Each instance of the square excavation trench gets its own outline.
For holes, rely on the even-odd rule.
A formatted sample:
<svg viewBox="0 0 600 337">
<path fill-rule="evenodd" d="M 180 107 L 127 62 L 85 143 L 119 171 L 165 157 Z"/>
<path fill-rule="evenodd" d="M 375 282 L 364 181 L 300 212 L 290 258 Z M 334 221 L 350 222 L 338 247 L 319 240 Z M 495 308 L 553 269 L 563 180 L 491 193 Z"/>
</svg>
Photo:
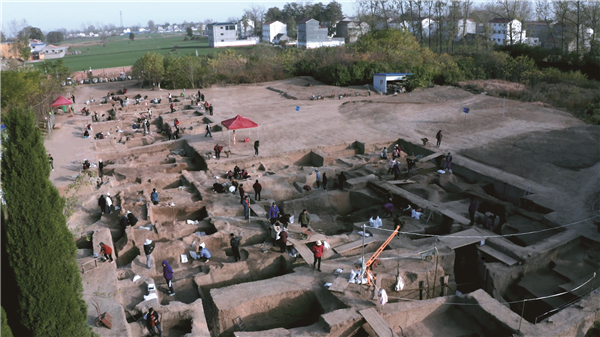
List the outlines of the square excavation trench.
<svg viewBox="0 0 600 337">
<path fill-rule="evenodd" d="M 259 266 L 249 265 L 238 262 L 233 264 L 233 259 L 224 264 L 223 268 L 217 270 L 212 268 L 206 268 L 203 276 L 194 278 L 199 284 L 202 300 L 207 323 L 212 337 L 220 335 L 219 312 L 212 298 L 211 290 L 257 281 L 269 279 L 291 273 L 292 271 L 291 267 L 283 256 L 277 256 L 270 262 L 263 263 Z M 248 258 L 248 251 L 245 249 L 239 249 L 243 262 Z M 231 254 L 231 249 L 226 249 L 227 255 Z M 236 298 L 232 298 L 232 301 L 240 301 Z M 211 273 L 219 273 L 216 275 L 207 275 Z"/>
<path fill-rule="evenodd" d="M 163 335 L 165 337 L 179 337 L 183 336 L 192 332 L 192 319 L 182 319 L 174 318 L 172 319 L 168 318 L 164 318 L 161 323 L 162 323 Z"/>
<path fill-rule="evenodd" d="M 280 327 L 287 329 L 309 326 L 318 322 L 322 314 L 347 307 L 327 290 L 301 289 L 279 292 L 273 288 L 273 295 L 244 299 L 232 299 L 232 301 L 239 301 L 239 305 L 231 310 L 221 310 L 217 305 L 216 309 L 218 317 L 218 328 L 220 332 L 219 336 L 229 336 L 238 329 L 234 321 L 239 315 L 243 320 L 247 331 L 262 331 Z"/>
<path fill-rule="evenodd" d="M 509 337 L 513 336 L 513 331 L 502 326 L 495 319 L 491 318 L 479 308 L 465 310 L 463 306 L 453 305 L 442 305 L 421 320 L 404 328 L 402 333 L 406 336 L 429 336 L 433 337 L 437 336 L 452 337 L 479 336 Z"/>
</svg>

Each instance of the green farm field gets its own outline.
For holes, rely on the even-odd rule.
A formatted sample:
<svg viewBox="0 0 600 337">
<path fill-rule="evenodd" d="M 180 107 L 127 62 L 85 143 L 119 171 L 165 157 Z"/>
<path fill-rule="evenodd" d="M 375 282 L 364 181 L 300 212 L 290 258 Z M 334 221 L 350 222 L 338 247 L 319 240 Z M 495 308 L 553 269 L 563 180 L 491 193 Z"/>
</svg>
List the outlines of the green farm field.
<svg viewBox="0 0 600 337">
<path fill-rule="evenodd" d="M 208 47 L 208 38 L 205 37 L 200 40 L 196 40 L 184 41 L 184 35 L 174 36 L 169 36 L 158 34 L 138 34 L 134 41 L 130 41 L 128 36 L 120 36 L 108 38 L 104 48 L 99 39 L 82 39 L 65 41 L 62 45 L 69 45 L 69 53 L 77 50 L 81 51 L 81 54 L 71 55 L 66 55 L 63 59 L 64 65 L 74 71 L 86 70 L 90 68 L 95 69 L 109 68 L 134 65 L 135 61 L 148 52 L 154 52 L 165 55 L 169 54 L 178 55 L 195 55 L 197 50 L 198 55 L 205 55 L 214 52 L 216 49 Z M 43 69 L 43 62 L 35 63 L 35 67 Z M 176 50 L 173 50 L 176 45 Z"/>
</svg>

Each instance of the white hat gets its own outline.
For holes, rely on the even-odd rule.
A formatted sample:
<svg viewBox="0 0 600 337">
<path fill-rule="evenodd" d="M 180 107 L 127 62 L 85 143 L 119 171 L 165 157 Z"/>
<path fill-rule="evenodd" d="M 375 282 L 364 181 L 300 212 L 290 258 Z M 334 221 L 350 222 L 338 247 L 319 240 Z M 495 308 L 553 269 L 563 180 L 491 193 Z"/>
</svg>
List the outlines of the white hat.
<svg viewBox="0 0 600 337">
<path fill-rule="evenodd" d="M 148 239 L 147 238 L 144 244 L 145 245 L 150 245 L 152 242 L 152 240 Z"/>
<path fill-rule="evenodd" d="M 102 162 L 102 159 L 99 159 L 99 162 Z"/>
<path fill-rule="evenodd" d="M 126 211 L 126 214 L 130 214 L 131 212 L 130 211 Z"/>
<path fill-rule="evenodd" d="M 107 192 L 107 196 L 110 196 L 110 192 Z"/>
<path fill-rule="evenodd" d="M 204 242 L 202 242 L 199 246 L 199 247 L 204 248 L 206 247 L 204 246 L 206 246 Z"/>
<path fill-rule="evenodd" d="M 321 246 L 322 243 L 319 239 L 316 243 L 317 246 Z"/>
</svg>

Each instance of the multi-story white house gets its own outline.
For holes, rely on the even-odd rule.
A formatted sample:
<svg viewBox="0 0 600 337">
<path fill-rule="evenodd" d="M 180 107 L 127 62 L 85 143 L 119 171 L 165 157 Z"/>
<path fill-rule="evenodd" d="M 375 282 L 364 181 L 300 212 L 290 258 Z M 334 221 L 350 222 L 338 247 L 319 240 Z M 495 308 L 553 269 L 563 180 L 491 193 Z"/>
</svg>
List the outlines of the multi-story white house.
<svg viewBox="0 0 600 337">
<path fill-rule="evenodd" d="M 519 43 L 526 43 L 526 30 L 522 29 L 522 24 L 519 20 L 515 19 L 496 18 L 488 22 L 491 29 L 491 33 L 490 40 L 496 44 L 501 45 L 507 45 Z"/>
<path fill-rule="evenodd" d="M 287 34 L 287 25 L 278 21 L 270 21 L 263 23 L 262 29 L 262 40 L 267 42 L 272 43 L 274 38 L 279 34 Z"/>
<path fill-rule="evenodd" d="M 328 29 L 319 26 L 319 21 L 311 18 L 299 20 L 297 26 L 297 34 L 298 42 L 297 47 L 303 47 L 308 49 L 324 47 L 331 47 L 345 44 L 345 38 L 332 38 L 328 36 Z"/>
<path fill-rule="evenodd" d="M 227 47 L 242 46 L 253 45 L 258 43 L 258 38 L 249 38 L 242 40 L 237 40 L 237 33 L 236 24 L 231 22 L 227 22 L 225 23 L 214 23 L 207 25 L 207 33 L 209 41 L 209 47 L 215 48 L 222 47 Z"/>
</svg>

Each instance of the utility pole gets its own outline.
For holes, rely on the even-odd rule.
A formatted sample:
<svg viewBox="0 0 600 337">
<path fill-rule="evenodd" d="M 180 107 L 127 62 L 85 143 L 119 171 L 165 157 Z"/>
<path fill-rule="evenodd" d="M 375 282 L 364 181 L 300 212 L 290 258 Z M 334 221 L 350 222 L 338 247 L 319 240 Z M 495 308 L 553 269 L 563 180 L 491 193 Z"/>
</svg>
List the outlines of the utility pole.
<svg viewBox="0 0 600 337">
<path fill-rule="evenodd" d="M 120 11 L 120 27 L 123 28 L 122 13 L 122 11 Z"/>
</svg>

